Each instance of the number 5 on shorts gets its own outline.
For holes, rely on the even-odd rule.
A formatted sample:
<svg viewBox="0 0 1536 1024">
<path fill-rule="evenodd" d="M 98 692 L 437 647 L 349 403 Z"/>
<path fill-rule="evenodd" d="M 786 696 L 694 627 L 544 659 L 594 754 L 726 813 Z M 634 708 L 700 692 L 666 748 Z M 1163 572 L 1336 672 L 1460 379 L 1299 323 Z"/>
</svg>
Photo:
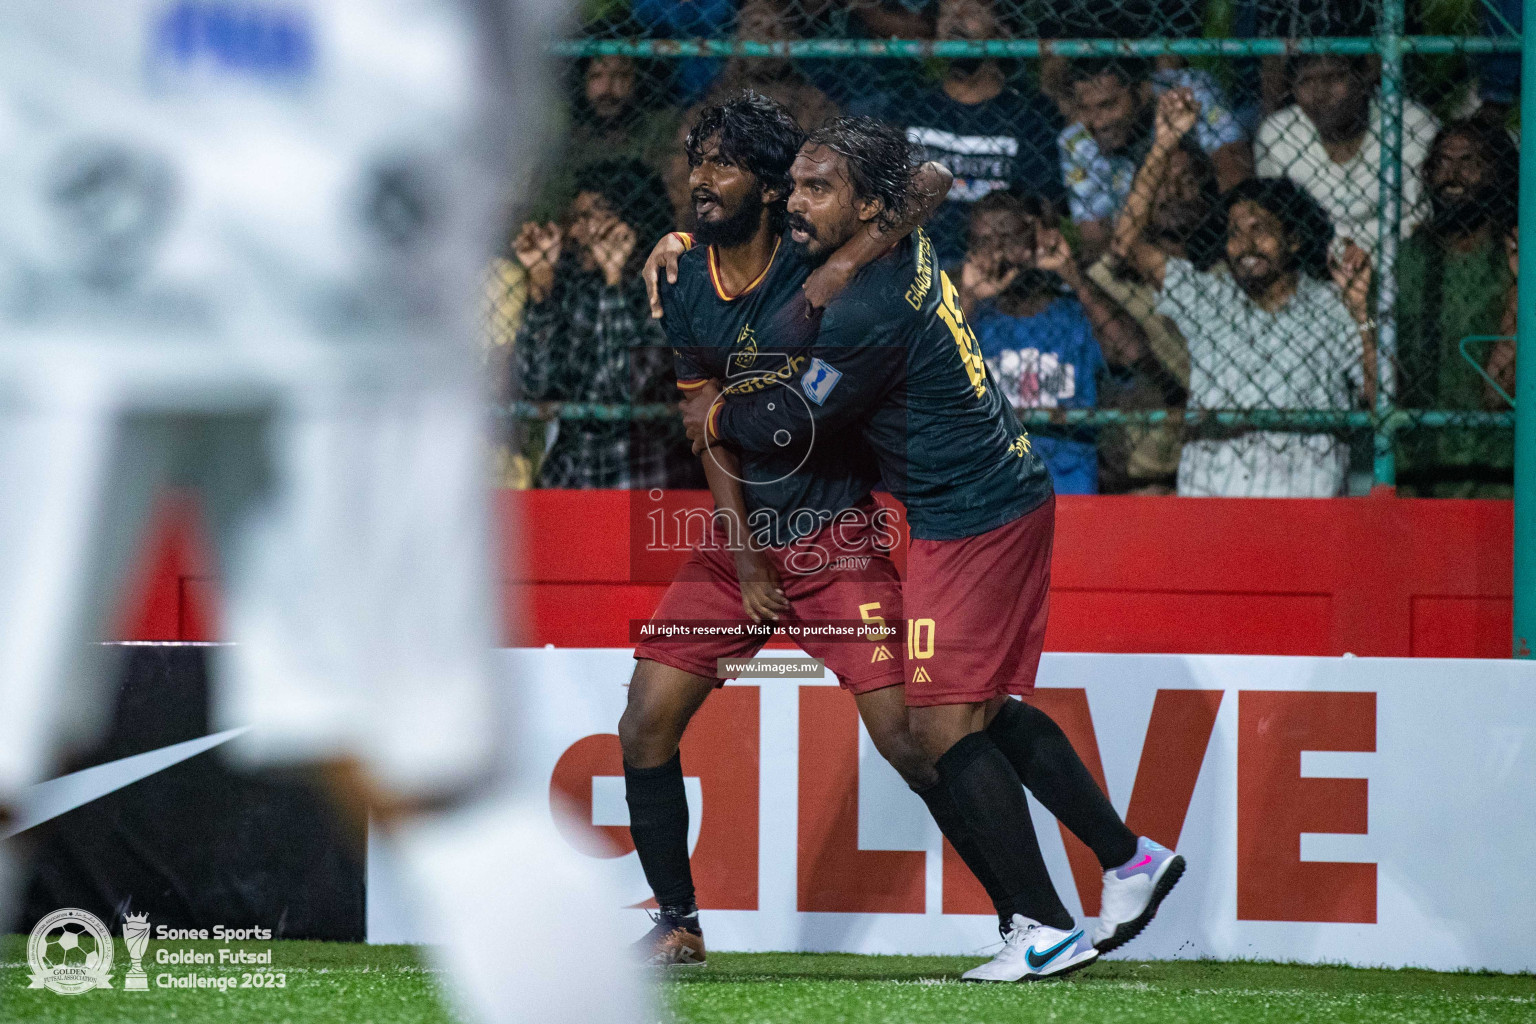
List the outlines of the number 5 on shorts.
<svg viewBox="0 0 1536 1024">
<path fill-rule="evenodd" d="M 871 624 L 871 629 L 865 634 L 865 639 L 877 643 L 889 638 L 891 631 L 882 616 L 871 613 L 878 612 L 881 608 L 881 604 L 877 602 L 858 605 L 861 617 L 865 622 Z"/>
</svg>

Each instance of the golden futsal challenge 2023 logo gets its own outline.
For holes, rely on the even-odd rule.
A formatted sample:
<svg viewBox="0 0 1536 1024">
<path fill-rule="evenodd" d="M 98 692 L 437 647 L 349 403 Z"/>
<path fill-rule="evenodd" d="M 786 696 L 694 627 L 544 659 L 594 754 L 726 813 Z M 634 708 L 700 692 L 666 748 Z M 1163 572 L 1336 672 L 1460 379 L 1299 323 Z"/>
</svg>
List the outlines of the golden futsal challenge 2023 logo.
<svg viewBox="0 0 1536 1024">
<path fill-rule="evenodd" d="M 31 973 L 28 988 L 44 988 L 61 995 L 77 995 L 97 989 L 111 989 L 115 952 L 111 933 L 99 917 L 76 907 L 56 910 L 38 921 L 28 937 L 27 956 Z M 154 987 L 211 989 L 250 988 L 286 988 L 286 973 L 271 971 L 272 949 L 231 948 L 229 943 L 272 940 L 272 930 L 260 926 L 233 930 L 220 925 L 211 929 L 172 929 L 162 925 L 155 936 L 160 942 L 212 940 L 224 944 L 214 951 L 190 947 L 156 950 L 156 965 L 215 967 L 215 973 L 163 972 L 156 975 Z M 130 961 L 121 986 L 124 992 L 147 991 L 152 987 L 144 966 L 152 930 L 147 914 L 125 914 L 121 934 Z"/>
</svg>

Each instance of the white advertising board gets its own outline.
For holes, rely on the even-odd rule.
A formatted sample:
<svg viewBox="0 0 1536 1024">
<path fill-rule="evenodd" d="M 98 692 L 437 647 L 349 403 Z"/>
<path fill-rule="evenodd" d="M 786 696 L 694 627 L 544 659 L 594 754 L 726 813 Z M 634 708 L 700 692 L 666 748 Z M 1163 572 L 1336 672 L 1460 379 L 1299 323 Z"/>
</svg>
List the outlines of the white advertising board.
<svg viewBox="0 0 1536 1024">
<path fill-rule="evenodd" d="M 1515 662 L 1202 656 L 1046 654 L 1037 700 L 1061 724 L 1131 827 L 1179 849 L 1190 869 L 1152 926 L 1119 955 L 1141 958 L 1247 958 L 1455 969 L 1536 970 L 1536 869 L 1536 665 Z M 831 680 L 742 680 L 712 695 L 684 742 L 683 763 L 692 813 L 690 841 L 710 948 L 966 955 L 996 944 L 994 924 L 979 886 L 945 847 L 923 806 L 872 748 L 848 697 Z M 581 825 L 550 823 L 570 846 L 638 903 L 650 895 L 628 837 L 616 727 L 633 663 L 628 650 L 541 650 L 502 651 L 509 691 L 516 694 L 519 758 L 527 780 L 572 805 Z M 1097 912 L 1098 865 L 1031 800 L 1042 848 L 1064 902 L 1083 924 Z M 369 911 L 372 941 L 419 940 L 396 928 L 382 880 Z M 650 924 L 638 908 L 633 911 L 636 936 Z"/>
</svg>

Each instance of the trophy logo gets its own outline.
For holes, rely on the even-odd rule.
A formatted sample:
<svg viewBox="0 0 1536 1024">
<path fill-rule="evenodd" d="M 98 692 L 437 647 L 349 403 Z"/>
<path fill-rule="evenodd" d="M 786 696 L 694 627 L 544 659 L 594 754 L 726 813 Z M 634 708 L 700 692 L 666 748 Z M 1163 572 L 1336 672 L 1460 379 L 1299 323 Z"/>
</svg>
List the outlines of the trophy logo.
<svg viewBox="0 0 1536 1024">
<path fill-rule="evenodd" d="M 151 929 L 146 913 L 125 915 L 122 928 L 124 940 L 131 963 L 123 985 L 124 991 L 148 991 L 149 987 L 147 976 L 143 966 L 143 961 L 148 945 Z"/>
<path fill-rule="evenodd" d="M 110 932 L 98 917 L 80 909 L 68 908 L 53 912 L 39 921 L 30 934 L 27 946 L 28 963 L 31 970 L 30 988 L 44 988 L 62 995 L 80 994 L 94 989 L 111 987 L 110 975 L 114 954 Z"/>
</svg>

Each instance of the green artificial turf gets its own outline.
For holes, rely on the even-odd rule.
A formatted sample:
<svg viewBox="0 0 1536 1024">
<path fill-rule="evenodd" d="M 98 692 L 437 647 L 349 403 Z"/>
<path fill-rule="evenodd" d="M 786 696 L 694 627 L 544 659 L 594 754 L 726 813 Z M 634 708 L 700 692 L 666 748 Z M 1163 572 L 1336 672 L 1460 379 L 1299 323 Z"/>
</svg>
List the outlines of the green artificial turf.
<svg viewBox="0 0 1536 1024">
<path fill-rule="evenodd" d="M 658 1017 L 681 1024 L 797 1024 L 984 1024 L 1042 1021 L 1073 1022 L 1243 1024 L 1302 1021 L 1450 1024 L 1536 1021 L 1536 976 L 1372 970 L 1240 962 L 1104 962 L 1061 982 L 1003 986 L 966 985 L 955 980 L 976 958 L 714 953 L 707 967 L 675 971 L 666 977 Z M 286 974 L 285 989 L 121 991 L 125 952 L 119 942 L 112 990 L 70 997 L 28 988 L 23 939 L 0 939 L 0 1021 L 117 1024 L 247 1022 L 302 1024 L 312 1022 L 452 1024 L 434 989 L 434 976 L 412 947 L 293 942 L 235 944 L 232 948 L 273 949 L 272 971 Z M 197 973 L 238 977 L 248 969 L 147 965 L 153 987 L 156 973 Z M 176 943 L 175 947 L 217 951 L 221 943 Z"/>
</svg>

